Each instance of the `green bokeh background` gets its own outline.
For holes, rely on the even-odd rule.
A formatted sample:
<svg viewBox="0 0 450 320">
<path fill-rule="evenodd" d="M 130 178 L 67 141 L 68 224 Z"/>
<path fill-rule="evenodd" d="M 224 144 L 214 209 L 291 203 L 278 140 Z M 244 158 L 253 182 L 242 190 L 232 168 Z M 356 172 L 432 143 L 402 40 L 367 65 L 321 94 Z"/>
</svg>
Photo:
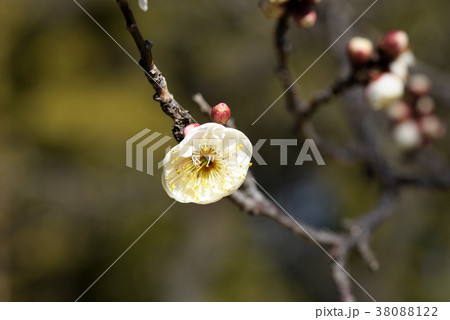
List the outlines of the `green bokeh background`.
<svg viewBox="0 0 450 320">
<path fill-rule="evenodd" d="M 153 177 L 125 167 L 125 141 L 146 127 L 170 136 L 172 122 L 152 99 L 153 92 L 139 68 L 71 0 L 2 0 L 0 15 L 0 301 L 73 301 L 173 202 L 161 188 L 160 171 Z M 178 203 L 86 293 L 81 301 L 336 301 L 338 296 L 330 274 L 329 259 L 319 248 L 303 243 L 273 222 L 245 215 L 226 198 L 217 203 L 205 206 Z M 225 102 L 230 105 L 238 127 L 255 142 L 261 138 L 296 138 L 292 131 L 292 121 L 281 100 L 255 126 L 250 124 L 283 92 L 274 74 L 275 57 L 272 45 L 274 21 L 264 18 L 254 0 L 203 0 L 177 1 L 149 0 L 149 13 L 139 11 L 136 0 L 131 3 L 144 36 L 153 41 L 155 59 L 177 99 L 200 122 L 207 121 L 190 97 L 200 91 L 211 104 Z M 377 273 L 371 274 L 357 256 L 350 258 L 349 271 L 378 301 L 445 301 L 449 299 L 450 276 L 449 193 L 410 189 L 403 192 L 394 218 L 374 233 L 373 244 L 382 266 Z M 343 221 L 367 211 L 375 204 L 378 194 L 377 185 L 365 177 L 360 165 L 343 165 L 326 158 L 327 167 L 278 165 L 279 150 L 266 144 L 261 153 L 270 166 L 254 166 L 256 177 L 295 217 L 319 227 L 340 229 Z M 357 25 L 373 38 L 392 28 L 401 28 L 408 32 L 417 58 L 450 73 L 449 0 L 380 0 Z M 310 30 L 292 29 L 289 36 L 293 44 L 293 68 L 298 76 L 331 44 L 321 28 L 319 20 L 318 26 Z M 80 4 L 134 57 L 138 56 L 119 10 L 112 0 L 79 0 Z M 315 119 L 319 132 L 337 141 L 345 141 L 352 133 L 343 114 L 343 100 L 339 99 L 322 109 Z M 303 92 L 307 97 L 332 83 L 342 70 L 330 51 L 300 80 Z M 373 1 L 348 0 L 354 19 Z M 448 103 L 437 100 L 439 116 L 450 125 Z M 446 158 L 450 160 L 449 135 L 435 145 Z M 369 301 L 368 297 L 355 288 L 358 300 Z M 335 46 L 344 51 L 347 34 Z M 323 0 L 319 7 L 319 17 L 330 0 Z M 164 151 L 156 151 L 156 158 L 163 159 Z M 292 160 L 297 156 L 299 148 L 290 152 Z"/>
</svg>

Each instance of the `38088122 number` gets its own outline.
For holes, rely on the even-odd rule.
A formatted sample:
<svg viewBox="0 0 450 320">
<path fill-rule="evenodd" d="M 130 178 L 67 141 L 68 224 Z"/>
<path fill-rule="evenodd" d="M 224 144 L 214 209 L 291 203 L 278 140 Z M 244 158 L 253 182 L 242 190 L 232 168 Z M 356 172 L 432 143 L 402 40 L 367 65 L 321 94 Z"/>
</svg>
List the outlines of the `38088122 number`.
<svg viewBox="0 0 450 320">
<path fill-rule="evenodd" d="M 437 307 L 421 307 L 416 307 L 383 307 L 385 308 L 379 307 L 376 308 L 376 316 L 412 316 L 427 317 L 431 316 L 434 317 L 438 316 L 437 313 L 438 310 Z"/>
</svg>

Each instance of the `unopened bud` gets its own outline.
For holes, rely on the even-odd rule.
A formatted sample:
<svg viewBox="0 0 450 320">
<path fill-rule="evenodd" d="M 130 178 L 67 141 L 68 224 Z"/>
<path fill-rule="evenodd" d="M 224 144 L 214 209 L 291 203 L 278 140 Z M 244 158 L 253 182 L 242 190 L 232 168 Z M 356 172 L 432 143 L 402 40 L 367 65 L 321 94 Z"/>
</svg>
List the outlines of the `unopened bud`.
<svg viewBox="0 0 450 320">
<path fill-rule="evenodd" d="M 411 108 L 406 102 L 402 101 L 397 101 L 390 105 L 386 110 L 387 115 L 390 119 L 396 121 L 400 121 L 398 122 L 405 120 L 411 116 Z"/>
<path fill-rule="evenodd" d="M 186 137 L 189 132 L 193 130 L 191 129 L 197 128 L 195 127 L 201 126 L 197 123 L 194 123 L 190 124 L 184 128 L 184 136 Z"/>
<path fill-rule="evenodd" d="M 379 49 L 389 57 L 393 59 L 397 58 L 399 55 L 407 50 L 409 45 L 409 38 L 406 32 L 399 30 L 391 30 L 384 35 L 380 40 L 378 45 Z"/>
<path fill-rule="evenodd" d="M 317 19 L 317 15 L 315 10 L 310 6 L 305 6 L 303 5 L 295 9 L 293 13 L 293 18 L 297 25 L 301 28 L 308 28 L 312 27 L 315 23 Z"/>
<path fill-rule="evenodd" d="M 308 0 L 310 4 L 315 5 L 316 5 L 322 1 L 323 0 Z"/>
<path fill-rule="evenodd" d="M 419 97 L 426 95 L 431 91 L 431 81 L 429 77 L 425 75 L 421 74 L 418 74 L 411 76 L 407 84 L 407 88 L 414 96 Z"/>
<path fill-rule="evenodd" d="M 284 0 L 260 0 L 258 4 L 264 14 L 267 18 L 278 19 L 282 17 L 286 11 L 286 6 L 284 5 L 288 0 L 282 1 Z"/>
<path fill-rule="evenodd" d="M 367 99 L 374 109 L 379 110 L 384 108 L 397 101 L 403 96 L 404 92 L 404 85 L 402 80 L 397 76 L 391 73 L 384 73 L 374 80 L 369 83 L 365 89 L 365 94 Z"/>
<path fill-rule="evenodd" d="M 370 61 L 373 53 L 373 45 L 371 41 L 365 38 L 359 37 L 354 37 L 348 42 L 347 51 L 348 56 L 350 61 L 353 65 L 362 65 Z"/>
<path fill-rule="evenodd" d="M 425 136 L 432 139 L 436 139 L 442 137 L 445 133 L 445 127 L 443 123 L 439 120 L 439 118 L 434 115 L 427 115 L 429 116 L 425 116 L 420 119 L 420 127 L 422 131 Z"/>
<path fill-rule="evenodd" d="M 422 138 L 420 130 L 418 124 L 413 120 L 407 120 L 396 125 L 393 131 L 392 135 L 395 142 L 402 150 L 411 150 L 416 149 L 420 146 L 422 142 Z"/>
<path fill-rule="evenodd" d="M 428 96 L 423 96 L 417 100 L 416 105 L 417 112 L 422 115 L 427 115 L 433 113 L 433 112 L 435 109 L 435 104 L 434 99 Z"/>
<path fill-rule="evenodd" d="M 225 125 L 229 119 L 231 115 L 231 111 L 229 107 L 224 103 L 220 103 L 218 104 L 212 108 L 211 113 L 211 117 L 214 122 L 219 123 Z"/>
</svg>

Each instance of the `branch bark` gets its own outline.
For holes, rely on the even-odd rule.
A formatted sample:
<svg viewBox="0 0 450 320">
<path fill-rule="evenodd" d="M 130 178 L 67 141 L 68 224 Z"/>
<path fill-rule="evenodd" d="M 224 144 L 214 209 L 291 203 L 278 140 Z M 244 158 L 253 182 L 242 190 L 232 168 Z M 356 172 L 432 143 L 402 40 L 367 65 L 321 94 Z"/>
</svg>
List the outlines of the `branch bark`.
<svg viewBox="0 0 450 320">
<path fill-rule="evenodd" d="M 158 102 L 159 102 L 162 109 L 174 121 L 174 125 L 172 131 L 175 138 L 178 142 L 182 141 L 184 137 L 183 130 L 189 124 L 192 117 L 188 111 L 184 110 L 169 91 L 166 80 L 161 72 L 156 66 L 153 59 L 152 50 L 153 45 L 151 41 L 145 40 L 140 31 L 128 2 L 128 0 L 116 0 L 116 1 L 126 21 L 126 27 L 132 36 L 140 54 L 140 59 L 139 63 L 145 74 L 149 82 L 152 86 L 155 92 L 153 99 Z"/>
</svg>

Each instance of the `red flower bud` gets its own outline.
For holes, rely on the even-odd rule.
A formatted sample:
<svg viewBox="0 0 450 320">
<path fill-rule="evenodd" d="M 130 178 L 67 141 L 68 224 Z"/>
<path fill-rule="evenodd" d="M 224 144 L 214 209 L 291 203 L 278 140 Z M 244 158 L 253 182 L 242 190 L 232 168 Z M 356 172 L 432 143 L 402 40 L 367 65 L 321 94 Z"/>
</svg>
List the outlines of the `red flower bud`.
<svg viewBox="0 0 450 320">
<path fill-rule="evenodd" d="M 434 112 L 435 106 L 434 99 L 428 96 L 423 96 L 417 100 L 416 105 L 417 112 L 422 115 L 428 115 Z"/>
<path fill-rule="evenodd" d="M 214 122 L 225 125 L 229 119 L 231 115 L 231 111 L 227 104 L 223 103 L 218 104 L 212 108 L 211 113 L 211 117 Z"/>
<path fill-rule="evenodd" d="M 201 126 L 197 123 L 193 123 L 191 124 L 190 124 L 184 128 L 184 136 L 185 136 L 193 129 L 199 126 Z"/>
<path fill-rule="evenodd" d="M 353 65 L 362 65 L 370 61 L 373 53 L 373 45 L 371 41 L 365 38 L 359 37 L 354 37 L 348 42 L 347 51 L 348 56 L 350 61 Z"/>
<path fill-rule="evenodd" d="M 386 110 L 387 114 L 389 118 L 395 121 L 402 121 L 408 119 L 411 115 L 411 107 L 405 102 L 400 100 L 400 101 L 395 102 L 389 106 Z"/>
<path fill-rule="evenodd" d="M 308 28 L 312 27 L 315 23 L 317 19 L 317 15 L 313 8 L 309 5 L 307 6 L 302 5 L 300 6 L 294 10 L 293 14 L 293 18 L 297 25 L 301 28 Z"/>
<path fill-rule="evenodd" d="M 419 124 L 420 124 L 420 128 L 423 134 L 427 137 L 431 139 L 436 139 L 442 137 L 445 133 L 445 126 L 439 119 L 439 118 L 433 115 L 428 115 L 421 118 Z"/>
<path fill-rule="evenodd" d="M 379 50 L 385 54 L 394 61 L 397 57 L 401 54 L 407 50 L 409 45 L 409 38 L 406 32 L 399 30 L 392 30 L 388 32 L 379 40 L 378 45 Z"/>
<path fill-rule="evenodd" d="M 416 75 L 411 76 L 407 84 L 407 88 L 414 96 L 419 97 L 429 94 L 431 90 L 431 80 L 425 75 L 420 74 L 416 74 Z"/>
</svg>

